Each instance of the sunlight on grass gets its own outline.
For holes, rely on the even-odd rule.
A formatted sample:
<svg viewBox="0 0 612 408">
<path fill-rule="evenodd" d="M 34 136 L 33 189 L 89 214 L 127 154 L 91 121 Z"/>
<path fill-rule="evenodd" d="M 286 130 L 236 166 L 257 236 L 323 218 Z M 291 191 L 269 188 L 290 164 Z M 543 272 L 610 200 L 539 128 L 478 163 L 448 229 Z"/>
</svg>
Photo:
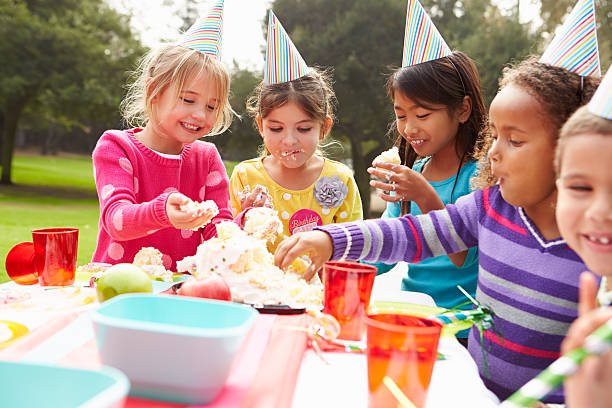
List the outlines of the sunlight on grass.
<svg viewBox="0 0 612 408">
<path fill-rule="evenodd" d="M 0 259 L 2 266 L 0 274 L 0 282 L 8 280 L 5 269 L 6 254 L 16 243 L 32 240 L 31 230 L 40 228 L 61 227 L 74 227 L 79 229 L 77 264 L 81 265 L 90 261 L 96 246 L 97 230 L 97 224 L 99 216 L 98 203 L 84 204 L 74 204 L 50 205 L 24 204 L 17 206 L 12 202 L 0 202 L 0 223 L 3 235 L 0 239 Z"/>
<path fill-rule="evenodd" d="M 25 156 L 15 156 L 13 166 L 13 182 L 17 184 L 31 185 L 51 187 L 69 187 L 95 193 L 95 185 L 93 176 L 92 161 L 89 157 L 62 158 L 47 156 L 44 157 L 23 155 Z"/>
</svg>

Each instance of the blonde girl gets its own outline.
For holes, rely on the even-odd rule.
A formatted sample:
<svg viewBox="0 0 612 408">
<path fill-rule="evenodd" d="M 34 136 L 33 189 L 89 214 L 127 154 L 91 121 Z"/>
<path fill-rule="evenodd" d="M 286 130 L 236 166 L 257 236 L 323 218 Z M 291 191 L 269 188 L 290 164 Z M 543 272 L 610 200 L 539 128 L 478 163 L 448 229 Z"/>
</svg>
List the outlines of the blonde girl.
<svg viewBox="0 0 612 408">
<path fill-rule="evenodd" d="M 176 261 L 193 254 L 200 242 L 216 235 L 214 224 L 232 218 L 229 202 L 228 180 L 224 165 L 214 144 L 197 140 L 207 135 L 221 133 L 230 126 L 232 111 L 228 101 L 230 78 L 226 69 L 216 57 L 178 45 L 169 45 L 152 51 L 144 57 L 137 72 L 137 76 L 122 104 L 122 113 L 130 128 L 123 130 L 108 130 L 100 138 L 93 152 L 95 178 L 100 204 L 100 217 L 97 247 L 92 261 L 112 263 L 132 262 L 135 254 L 143 247 L 154 247 L 161 251 L 165 269 L 175 270 Z M 204 210 L 194 202 L 209 202 Z M 218 209 L 216 216 L 213 201 Z"/>
</svg>

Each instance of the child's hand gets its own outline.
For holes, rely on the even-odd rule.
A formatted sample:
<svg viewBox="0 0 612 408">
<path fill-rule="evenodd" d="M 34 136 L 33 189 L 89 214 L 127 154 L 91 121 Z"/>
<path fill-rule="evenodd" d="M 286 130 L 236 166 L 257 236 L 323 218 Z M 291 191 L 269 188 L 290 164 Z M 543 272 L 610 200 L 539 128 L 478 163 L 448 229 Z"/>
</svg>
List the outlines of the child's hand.
<svg viewBox="0 0 612 408">
<path fill-rule="evenodd" d="M 264 207 L 273 208 L 272 200 L 268 193 L 267 188 L 258 184 L 252 191 L 248 185 L 237 195 L 241 203 L 241 208 L 244 209 L 250 207 Z"/>
<path fill-rule="evenodd" d="M 298 256 L 308 254 L 311 260 L 311 264 L 304 273 L 303 277 L 308 282 L 325 262 L 330 259 L 333 252 L 333 244 L 330 236 L 324 231 L 314 231 L 297 233 L 283 240 L 278 246 L 275 253 L 275 264 L 282 269 L 286 270 Z"/>
<path fill-rule="evenodd" d="M 166 203 L 166 211 L 171 224 L 178 229 L 195 230 L 207 223 L 212 218 L 210 213 L 202 213 L 196 210 L 185 210 L 180 207 L 190 207 L 192 200 L 181 193 L 175 192 L 170 195 Z"/>
<path fill-rule="evenodd" d="M 598 408 L 608 407 L 612 405 L 612 352 L 609 352 L 601 356 L 592 356 L 585 359 L 577 372 L 564 382 L 567 408 L 587 407 Z M 580 276 L 579 309 L 579 318 L 573 322 L 560 348 L 563 354 L 582 346 L 586 337 L 612 317 L 612 308 L 597 308 L 596 301 L 597 284 L 594 277 L 590 274 L 585 272 Z"/>
<path fill-rule="evenodd" d="M 396 195 L 390 195 L 379 193 L 379 197 L 388 202 L 409 201 L 417 202 L 423 213 L 425 213 L 432 209 L 438 209 L 444 207 L 436 192 L 421 173 L 417 172 L 406 166 L 388 163 L 377 163 L 375 167 L 371 167 L 367 169 L 368 173 L 386 181 L 387 183 L 375 180 L 370 180 L 370 186 L 389 192 L 394 191 Z M 429 202 L 433 200 L 434 204 Z"/>
</svg>

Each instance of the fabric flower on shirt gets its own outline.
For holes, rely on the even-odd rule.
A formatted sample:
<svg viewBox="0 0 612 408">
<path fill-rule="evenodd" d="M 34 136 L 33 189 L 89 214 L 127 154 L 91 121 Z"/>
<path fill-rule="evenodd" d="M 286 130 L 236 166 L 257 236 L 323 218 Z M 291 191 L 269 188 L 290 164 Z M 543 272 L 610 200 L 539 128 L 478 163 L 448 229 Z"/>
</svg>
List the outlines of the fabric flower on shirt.
<svg viewBox="0 0 612 408">
<path fill-rule="evenodd" d="M 342 182 L 339 176 L 335 175 L 330 177 L 326 176 L 320 178 L 315 184 L 313 194 L 315 199 L 318 204 L 325 208 L 334 208 L 340 206 L 348 195 L 348 186 Z"/>
</svg>

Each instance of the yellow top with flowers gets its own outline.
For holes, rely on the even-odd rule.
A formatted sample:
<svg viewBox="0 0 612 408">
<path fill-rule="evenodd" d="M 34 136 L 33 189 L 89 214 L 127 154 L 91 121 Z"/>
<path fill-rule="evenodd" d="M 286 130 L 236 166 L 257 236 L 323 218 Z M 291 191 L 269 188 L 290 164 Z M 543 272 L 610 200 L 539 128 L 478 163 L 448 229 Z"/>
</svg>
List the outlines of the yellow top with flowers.
<svg viewBox="0 0 612 408">
<path fill-rule="evenodd" d="M 231 205 L 237 214 L 242 211 L 239 195 L 247 185 L 252 191 L 258 184 L 266 187 L 274 205 L 283 224 L 284 229 L 270 249 L 274 250 L 281 240 L 296 232 L 308 231 L 319 225 L 363 219 L 362 204 L 358 189 L 351 170 L 345 165 L 339 162 L 324 158 L 324 165 L 320 176 L 315 183 L 303 190 L 290 190 L 281 186 L 271 179 L 265 170 L 261 157 L 240 162 L 234 169 L 230 181 L 230 191 Z"/>
</svg>

